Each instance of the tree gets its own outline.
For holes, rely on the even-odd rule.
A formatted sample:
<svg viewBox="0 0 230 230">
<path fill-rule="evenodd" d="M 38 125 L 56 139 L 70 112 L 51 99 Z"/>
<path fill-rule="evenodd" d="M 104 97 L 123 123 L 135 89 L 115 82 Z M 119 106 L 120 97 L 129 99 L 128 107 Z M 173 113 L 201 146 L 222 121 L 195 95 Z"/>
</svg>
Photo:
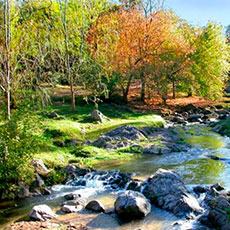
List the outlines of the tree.
<svg viewBox="0 0 230 230">
<path fill-rule="evenodd" d="M 75 99 L 74 81 L 73 77 L 71 73 L 70 61 L 69 48 L 69 34 L 67 26 L 67 13 L 68 1 L 66 0 L 64 0 L 64 5 L 61 0 L 59 0 L 61 16 L 61 20 L 63 27 L 64 38 L 65 48 L 65 62 L 67 78 L 69 82 L 70 86 L 71 94 L 71 105 L 72 111 L 74 111 L 76 110 Z"/>
<path fill-rule="evenodd" d="M 222 96 L 223 92 L 224 83 L 228 73 L 229 69 L 229 62 L 228 64 L 229 56 L 229 47 L 226 43 L 226 39 L 222 32 L 222 27 L 218 25 L 213 23 L 209 23 L 204 29 L 200 30 L 200 32 L 197 36 L 195 43 L 195 47 L 196 49 L 194 53 L 191 57 L 192 62 L 193 60 L 192 68 L 192 72 L 194 79 L 193 86 L 197 93 L 207 98 L 214 99 L 214 100 L 219 98 Z"/>
<path fill-rule="evenodd" d="M 228 43 L 230 43 L 230 25 L 228 25 L 226 31 L 227 44 Z"/>
<path fill-rule="evenodd" d="M 106 9 L 108 2 L 107 0 L 97 0 L 91 1 L 81 0 L 59 0 L 60 9 L 62 25 L 63 27 L 62 32 L 64 36 L 64 41 L 65 71 L 70 85 L 71 93 L 71 104 L 72 110 L 75 110 L 75 89 L 76 83 L 85 85 L 84 80 L 89 81 L 82 76 L 80 76 L 82 71 L 89 62 L 90 62 L 85 41 L 85 35 L 89 29 L 92 23 L 97 20 L 98 16 Z M 60 48 L 61 56 L 63 52 Z M 99 83 L 96 80 L 95 83 Z M 97 77 L 100 78 L 100 76 Z"/>
<path fill-rule="evenodd" d="M 11 10 L 10 1 L 8 0 L 4 0 L 3 4 L 4 8 L 4 20 L 3 18 L 4 24 L 4 33 L 3 33 L 5 40 L 4 38 L 2 49 L 2 59 L 3 69 L 0 74 L 1 79 L 0 80 L 0 87 L 3 91 L 5 95 L 6 102 L 6 106 L 7 116 L 9 120 L 11 116 L 11 99 L 10 101 L 11 93 Z"/>
</svg>

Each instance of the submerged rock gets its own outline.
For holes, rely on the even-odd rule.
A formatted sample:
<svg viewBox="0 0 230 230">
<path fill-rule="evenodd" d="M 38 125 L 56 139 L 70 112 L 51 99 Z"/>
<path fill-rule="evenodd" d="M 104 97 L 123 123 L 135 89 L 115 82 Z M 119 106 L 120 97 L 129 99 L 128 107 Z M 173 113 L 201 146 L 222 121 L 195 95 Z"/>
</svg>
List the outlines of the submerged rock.
<svg viewBox="0 0 230 230">
<path fill-rule="evenodd" d="M 84 198 L 80 198 L 76 200 L 69 200 L 62 203 L 62 206 L 66 205 L 69 206 L 82 206 L 86 203 L 86 199 Z"/>
<path fill-rule="evenodd" d="M 29 215 L 32 220 L 43 221 L 50 219 L 52 219 L 56 217 L 56 216 L 53 212 L 49 206 L 45 205 L 36 205 L 38 206 L 34 206 L 31 211 Z"/>
<path fill-rule="evenodd" d="M 115 209 L 115 210 L 118 215 L 122 220 L 129 221 L 142 218 L 148 215 L 151 211 L 151 205 L 144 195 L 138 192 L 132 191 L 126 191 L 126 192 L 120 195 L 117 199 L 114 205 Z"/>
<path fill-rule="evenodd" d="M 159 169 L 154 176 L 150 178 L 146 181 L 145 186 L 143 190 L 143 193 L 152 203 L 161 208 L 172 212 L 178 216 L 184 216 L 190 212 L 200 213 L 202 209 L 199 204 L 196 198 L 191 194 L 189 192 L 186 188 L 184 183 L 176 172 L 168 170 Z"/>
<path fill-rule="evenodd" d="M 74 200 L 81 197 L 81 195 L 80 194 L 70 193 L 71 194 L 67 194 L 63 197 L 67 200 Z"/>
<path fill-rule="evenodd" d="M 94 200 L 92 201 L 91 201 L 87 204 L 85 208 L 91 211 L 96 212 L 100 212 L 98 213 L 102 212 L 105 212 L 105 209 L 103 205 L 100 201 Z"/>
<path fill-rule="evenodd" d="M 75 186 L 86 186 L 89 181 L 95 183 L 95 181 L 99 182 L 100 183 L 104 185 L 102 186 L 108 186 L 108 188 L 118 189 L 119 188 L 124 188 L 129 181 L 131 180 L 131 176 L 133 176 L 129 173 L 122 173 L 119 171 L 97 171 L 93 171 L 86 174 L 82 177 L 76 177 L 76 179 L 75 180 L 71 180 L 68 184 Z"/>
</svg>

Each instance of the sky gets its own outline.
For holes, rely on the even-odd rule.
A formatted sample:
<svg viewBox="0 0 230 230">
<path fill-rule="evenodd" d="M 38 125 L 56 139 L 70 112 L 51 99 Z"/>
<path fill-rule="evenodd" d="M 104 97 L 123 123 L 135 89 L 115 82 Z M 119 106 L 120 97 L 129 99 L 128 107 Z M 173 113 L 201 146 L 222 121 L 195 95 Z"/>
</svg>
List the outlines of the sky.
<svg viewBox="0 0 230 230">
<path fill-rule="evenodd" d="M 209 21 L 213 21 L 219 23 L 220 23 L 224 26 L 230 25 L 230 0 L 165 0 L 165 6 L 170 9 L 173 9 L 177 14 L 179 16 L 185 19 L 190 23 L 194 25 L 204 26 Z"/>
</svg>

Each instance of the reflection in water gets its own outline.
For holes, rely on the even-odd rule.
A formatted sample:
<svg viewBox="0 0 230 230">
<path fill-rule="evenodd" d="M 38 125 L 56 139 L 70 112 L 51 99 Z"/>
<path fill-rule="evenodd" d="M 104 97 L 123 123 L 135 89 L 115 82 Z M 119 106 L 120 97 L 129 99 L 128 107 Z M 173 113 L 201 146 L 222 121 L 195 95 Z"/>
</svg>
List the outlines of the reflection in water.
<svg viewBox="0 0 230 230">
<path fill-rule="evenodd" d="M 160 168 L 162 168 L 174 170 L 181 175 L 186 184 L 213 184 L 219 182 L 223 184 L 228 189 L 230 189 L 230 165 L 223 162 L 212 160 L 207 156 L 213 155 L 226 158 L 230 158 L 230 141 L 228 137 L 223 137 L 216 133 L 210 131 L 207 127 L 198 125 L 200 126 L 188 126 L 183 129 L 178 127 L 178 132 L 193 147 L 186 152 L 181 152 L 158 156 L 144 156 L 140 159 L 135 159 L 129 162 L 121 161 L 103 162 L 97 165 L 98 169 L 106 170 L 119 169 L 123 172 L 135 172 L 137 178 L 145 178 L 155 173 Z"/>
<path fill-rule="evenodd" d="M 97 169 L 104 170 L 119 170 L 123 172 L 135 172 L 135 178 L 143 179 L 151 175 L 160 168 L 162 168 L 174 170 L 180 174 L 187 185 L 200 184 L 213 184 L 219 182 L 223 184 L 226 188 L 230 189 L 230 164 L 220 161 L 210 159 L 209 156 L 216 156 L 230 159 L 230 142 L 229 138 L 221 136 L 212 132 L 204 126 L 188 126 L 184 128 L 178 128 L 178 133 L 188 142 L 193 146 L 186 152 L 178 152 L 162 156 L 147 155 L 132 161 L 118 161 L 102 162 L 96 166 Z M 26 218 L 32 206 L 41 203 L 45 203 L 54 208 L 59 209 L 63 199 L 63 195 L 72 192 L 81 193 L 90 199 L 97 199 L 101 201 L 107 210 L 112 209 L 115 200 L 120 191 L 114 192 L 104 191 L 103 186 L 93 181 L 93 183 L 89 182 L 87 188 L 82 188 L 71 186 L 54 186 L 54 192 L 51 196 L 31 199 L 16 204 L 13 202 L 0 204 L 0 224 L 3 229 L 4 223 Z M 172 223 L 177 220 L 174 216 L 165 211 L 152 207 L 152 211 L 150 215 L 143 220 L 133 222 L 126 224 L 118 222 L 117 218 L 112 215 L 107 215 L 103 214 L 98 216 L 88 223 L 89 227 L 96 230 L 113 230 L 131 230 L 140 229 L 151 230 L 172 229 Z"/>
</svg>

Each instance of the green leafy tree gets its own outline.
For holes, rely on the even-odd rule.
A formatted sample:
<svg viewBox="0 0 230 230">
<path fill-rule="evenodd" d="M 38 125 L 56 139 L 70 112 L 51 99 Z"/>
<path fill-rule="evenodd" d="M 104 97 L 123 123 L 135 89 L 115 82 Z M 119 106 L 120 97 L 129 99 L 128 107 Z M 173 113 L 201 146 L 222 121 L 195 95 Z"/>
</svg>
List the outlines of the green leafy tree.
<svg viewBox="0 0 230 230">
<path fill-rule="evenodd" d="M 226 79 L 229 68 L 229 62 L 228 64 L 229 56 L 229 47 L 226 43 L 226 39 L 222 31 L 222 27 L 218 25 L 213 23 L 209 23 L 205 28 L 201 30 L 196 39 L 195 44 L 195 51 L 191 58 L 193 62 L 192 67 L 192 73 L 194 77 L 193 86 L 195 92 L 207 98 L 214 99 L 219 99 L 223 94 L 224 83 Z"/>
</svg>

